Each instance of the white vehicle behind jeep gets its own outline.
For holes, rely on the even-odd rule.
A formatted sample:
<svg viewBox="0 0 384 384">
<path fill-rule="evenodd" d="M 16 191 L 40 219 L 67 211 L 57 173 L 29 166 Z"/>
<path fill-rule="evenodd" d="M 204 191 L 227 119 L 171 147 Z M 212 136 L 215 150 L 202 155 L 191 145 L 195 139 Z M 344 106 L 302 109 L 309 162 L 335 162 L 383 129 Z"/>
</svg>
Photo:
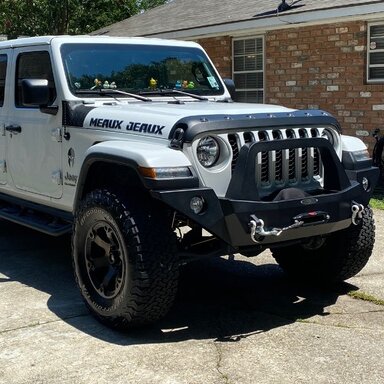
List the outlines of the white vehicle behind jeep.
<svg viewBox="0 0 384 384">
<path fill-rule="evenodd" d="M 370 258 L 374 242 L 374 220 L 368 204 L 378 176 L 364 144 L 357 138 L 342 135 L 338 121 L 326 112 L 313 110 L 301 111 L 273 105 L 234 103 L 231 97 L 235 87 L 231 80 L 222 80 L 204 51 L 197 43 L 142 38 L 81 37 L 59 36 L 20 39 L 0 42 L 0 217 L 57 236 L 72 231 L 73 262 L 76 280 L 88 308 L 100 321 L 114 328 L 124 329 L 153 322 L 167 314 L 176 294 L 180 265 L 192 259 L 238 253 L 253 257 L 269 247 L 282 269 L 297 278 L 331 282 L 345 280 L 359 272 Z"/>
</svg>

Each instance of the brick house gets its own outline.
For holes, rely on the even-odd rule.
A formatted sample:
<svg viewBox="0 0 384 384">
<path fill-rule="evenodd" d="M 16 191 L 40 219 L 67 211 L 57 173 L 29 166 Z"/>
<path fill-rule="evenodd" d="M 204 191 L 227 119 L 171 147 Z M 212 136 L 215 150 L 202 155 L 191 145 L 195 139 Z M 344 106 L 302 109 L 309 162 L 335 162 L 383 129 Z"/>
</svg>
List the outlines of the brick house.
<svg viewBox="0 0 384 384">
<path fill-rule="evenodd" d="M 145 36 L 191 40 L 197 41 L 206 49 L 222 76 L 234 78 L 236 85 L 236 99 L 240 101 L 273 103 L 301 109 L 321 108 L 332 113 L 339 119 L 345 134 L 360 136 L 372 148 L 373 140 L 369 135 L 374 128 L 381 127 L 384 133 L 384 1 L 361 0 L 300 0 L 296 1 L 268 0 L 261 1 L 249 0 L 230 1 L 226 0 L 173 0 L 164 5 L 99 30 L 93 33 L 124 36 Z"/>
</svg>

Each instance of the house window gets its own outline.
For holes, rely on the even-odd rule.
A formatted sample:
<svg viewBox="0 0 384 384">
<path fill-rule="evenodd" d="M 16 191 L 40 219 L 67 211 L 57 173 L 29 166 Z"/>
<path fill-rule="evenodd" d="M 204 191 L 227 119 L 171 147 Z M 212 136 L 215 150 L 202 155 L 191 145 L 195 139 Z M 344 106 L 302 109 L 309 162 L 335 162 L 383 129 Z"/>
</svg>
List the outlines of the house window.
<svg viewBox="0 0 384 384">
<path fill-rule="evenodd" d="M 384 22 L 380 23 L 371 24 L 368 26 L 368 30 L 367 65 L 367 82 L 384 82 Z"/>
<path fill-rule="evenodd" d="M 238 39 L 233 40 L 233 77 L 236 88 L 235 100 L 242 102 L 251 102 L 262 103 L 264 99 L 264 43 L 262 37 L 254 37 L 256 38 Z"/>
</svg>

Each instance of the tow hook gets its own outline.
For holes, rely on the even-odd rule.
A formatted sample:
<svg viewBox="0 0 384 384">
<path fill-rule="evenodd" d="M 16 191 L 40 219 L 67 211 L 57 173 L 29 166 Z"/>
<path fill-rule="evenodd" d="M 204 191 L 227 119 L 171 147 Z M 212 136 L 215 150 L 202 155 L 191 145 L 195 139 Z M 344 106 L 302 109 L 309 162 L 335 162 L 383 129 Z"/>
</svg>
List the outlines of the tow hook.
<svg viewBox="0 0 384 384">
<path fill-rule="evenodd" d="M 361 219 L 362 219 L 362 215 L 364 208 L 365 207 L 361 204 L 354 202 L 351 208 L 352 212 L 352 216 L 351 218 L 352 222 L 354 225 L 358 225 L 359 224 Z"/>
<path fill-rule="evenodd" d="M 267 230 L 264 226 L 264 221 L 258 218 L 254 215 L 251 215 L 251 219 L 249 223 L 249 227 L 251 228 L 251 237 L 252 241 L 259 244 L 262 240 L 260 241 L 256 239 L 256 236 L 264 237 L 271 236 L 279 236 L 283 232 L 287 230 L 303 226 L 304 225 L 304 221 L 295 220 L 293 224 L 289 226 L 281 228 L 272 228 L 271 230 Z"/>
</svg>

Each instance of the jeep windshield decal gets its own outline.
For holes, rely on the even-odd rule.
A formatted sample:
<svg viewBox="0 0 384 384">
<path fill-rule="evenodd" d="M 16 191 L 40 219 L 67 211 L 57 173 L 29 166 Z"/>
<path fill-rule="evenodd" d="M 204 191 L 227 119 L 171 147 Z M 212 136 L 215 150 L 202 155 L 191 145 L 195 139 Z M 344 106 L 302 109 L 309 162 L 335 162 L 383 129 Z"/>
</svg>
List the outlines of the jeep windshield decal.
<svg viewBox="0 0 384 384">
<path fill-rule="evenodd" d="M 201 99 L 205 96 L 216 96 L 224 94 L 224 89 L 216 72 L 203 51 L 194 47 L 173 46 L 165 45 L 125 44 L 80 44 L 73 43 L 62 45 L 61 50 L 67 81 L 70 91 L 74 94 L 92 98 L 96 96 L 103 97 L 117 93 L 122 97 L 134 97 L 140 100 L 140 94 L 165 95 L 173 95 L 188 96 Z"/>
</svg>

